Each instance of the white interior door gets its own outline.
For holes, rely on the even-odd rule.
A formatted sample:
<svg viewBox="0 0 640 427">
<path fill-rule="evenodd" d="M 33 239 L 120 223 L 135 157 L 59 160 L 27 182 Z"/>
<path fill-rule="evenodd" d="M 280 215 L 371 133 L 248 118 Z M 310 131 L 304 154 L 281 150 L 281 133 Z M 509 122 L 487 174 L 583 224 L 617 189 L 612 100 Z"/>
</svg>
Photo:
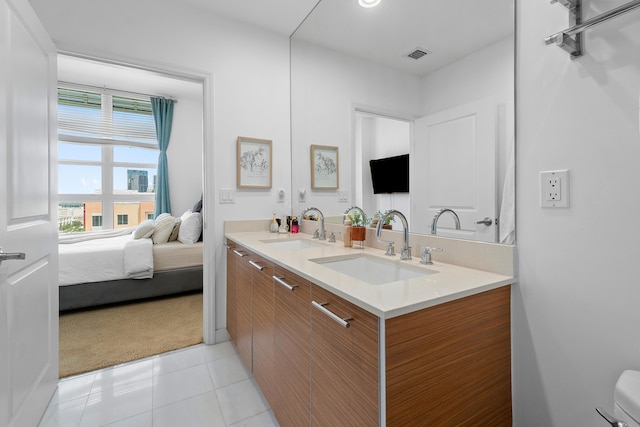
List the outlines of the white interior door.
<svg viewBox="0 0 640 427">
<path fill-rule="evenodd" d="M 0 245 L 7 253 L 26 253 L 26 259 L 3 261 L 0 265 L 0 426 L 33 426 L 37 425 L 56 387 L 58 378 L 58 304 L 57 271 L 56 146 L 56 49 L 26 0 L 1 0 L 0 14 L 0 172 Z"/>
<path fill-rule="evenodd" d="M 412 163 L 411 199 L 413 224 L 413 232 L 430 233 L 432 218 L 441 208 L 449 208 L 455 211 L 460 219 L 461 230 L 456 230 L 453 217 L 447 213 L 439 217 L 437 235 L 493 242 L 497 242 L 496 157 L 496 105 L 490 101 L 481 101 L 456 107 L 416 120 L 414 138 L 414 152 Z M 486 218 L 491 221 L 491 225 L 477 224 Z"/>
</svg>

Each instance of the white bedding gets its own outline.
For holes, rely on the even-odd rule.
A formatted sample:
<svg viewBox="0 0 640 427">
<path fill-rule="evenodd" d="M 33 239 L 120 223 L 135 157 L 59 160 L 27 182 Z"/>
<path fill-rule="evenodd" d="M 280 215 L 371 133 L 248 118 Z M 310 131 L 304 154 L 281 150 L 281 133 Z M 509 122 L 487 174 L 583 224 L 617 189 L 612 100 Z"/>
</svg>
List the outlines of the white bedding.
<svg viewBox="0 0 640 427">
<path fill-rule="evenodd" d="M 152 240 L 148 238 L 134 240 L 132 234 L 119 236 L 86 240 L 81 238 L 77 243 L 63 244 L 58 245 L 59 249 L 59 285 L 62 286 L 80 283 L 116 280 L 128 278 L 141 279 L 153 277 L 153 263 Z"/>
</svg>

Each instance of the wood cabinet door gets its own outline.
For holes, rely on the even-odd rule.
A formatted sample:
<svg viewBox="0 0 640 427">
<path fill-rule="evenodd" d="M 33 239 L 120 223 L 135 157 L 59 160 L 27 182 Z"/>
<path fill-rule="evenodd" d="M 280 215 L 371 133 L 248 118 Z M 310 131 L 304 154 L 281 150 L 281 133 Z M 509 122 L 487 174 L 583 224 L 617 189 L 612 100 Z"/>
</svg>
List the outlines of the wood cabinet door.
<svg viewBox="0 0 640 427">
<path fill-rule="evenodd" d="M 510 286 L 505 286 L 390 319 L 386 322 L 386 411 L 387 425 L 506 426 L 512 426 L 511 404 L 510 309 Z"/>
<path fill-rule="evenodd" d="M 312 291 L 311 328 L 311 363 L 312 381 L 311 386 L 312 426 L 379 426 L 378 359 L 378 321 L 377 317 L 319 287 L 314 285 Z M 348 319 L 348 327 L 341 325 L 336 319 Z M 322 309 L 317 307 L 322 304 Z"/>
<path fill-rule="evenodd" d="M 275 349 L 274 353 L 277 394 L 275 399 L 269 402 L 281 427 L 287 427 L 310 426 L 310 344 L 311 324 L 310 319 L 311 283 L 281 267 L 276 266 L 274 279 L 275 285 Z"/>
<path fill-rule="evenodd" d="M 275 397 L 275 381 L 273 355 L 274 345 L 274 296 L 273 265 L 257 255 L 253 254 L 250 260 L 250 264 L 252 268 L 252 295 L 253 371 L 254 376 L 263 393 L 270 403 Z"/>
<path fill-rule="evenodd" d="M 227 241 L 226 260 L 227 282 L 226 297 L 226 327 L 232 341 L 236 342 L 237 338 L 236 333 L 236 304 L 236 259 L 238 256 L 234 251 L 236 247 L 235 243 L 231 241 Z"/>
<path fill-rule="evenodd" d="M 248 370 L 252 371 L 252 361 L 253 357 L 252 352 L 252 271 L 254 268 L 249 263 L 249 259 L 252 253 L 239 246 L 234 250 L 237 256 L 236 261 L 236 284 L 236 347 L 241 358 Z"/>
</svg>

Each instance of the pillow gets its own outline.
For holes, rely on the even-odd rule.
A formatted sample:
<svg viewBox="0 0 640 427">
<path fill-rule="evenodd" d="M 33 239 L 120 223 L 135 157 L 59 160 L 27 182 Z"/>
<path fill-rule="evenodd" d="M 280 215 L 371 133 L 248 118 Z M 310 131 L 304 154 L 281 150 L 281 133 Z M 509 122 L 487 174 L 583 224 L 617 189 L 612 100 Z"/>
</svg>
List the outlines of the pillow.
<svg viewBox="0 0 640 427">
<path fill-rule="evenodd" d="M 161 220 L 166 217 L 171 217 L 171 214 L 167 213 L 162 213 L 155 218 L 156 223 L 160 220 Z"/>
<path fill-rule="evenodd" d="M 162 214 L 157 217 L 155 224 L 155 230 L 152 235 L 153 244 L 160 244 L 167 243 L 171 234 L 173 230 L 175 221 L 171 215 L 167 214 Z"/>
<path fill-rule="evenodd" d="M 171 233 L 168 241 L 170 242 L 172 241 L 176 241 L 178 237 L 180 227 L 181 223 L 181 219 L 179 218 L 175 218 L 174 223 L 173 229 Z"/>
<path fill-rule="evenodd" d="M 141 223 L 137 227 L 133 234 L 133 238 L 136 239 L 147 238 L 151 236 L 154 232 L 155 228 L 155 222 L 152 220 L 146 220 Z"/>
<path fill-rule="evenodd" d="M 202 197 L 194 206 L 192 210 L 194 212 L 201 212 L 202 208 Z"/>
<path fill-rule="evenodd" d="M 185 244 L 192 244 L 198 241 L 199 238 L 202 231 L 202 217 L 200 213 L 192 212 L 185 217 L 186 212 L 181 218 L 181 222 L 178 234 L 178 241 Z"/>
<path fill-rule="evenodd" d="M 183 213 L 181 217 L 180 216 L 181 221 L 183 221 L 189 216 L 193 213 L 191 209 L 189 209 Z"/>
</svg>

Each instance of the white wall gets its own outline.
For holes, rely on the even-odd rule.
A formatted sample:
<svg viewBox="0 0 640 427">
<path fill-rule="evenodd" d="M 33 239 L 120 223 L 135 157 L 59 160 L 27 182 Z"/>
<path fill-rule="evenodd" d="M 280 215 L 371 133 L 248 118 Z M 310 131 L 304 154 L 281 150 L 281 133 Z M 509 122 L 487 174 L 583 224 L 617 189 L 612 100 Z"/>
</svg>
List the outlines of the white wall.
<svg viewBox="0 0 640 427">
<path fill-rule="evenodd" d="M 216 329 L 225 328 L 225 299 L 226 295 L 223 241 L 223 220 L 228 219 L 270 218 L 272 211 L 283 210 L 283 203 L 277 203 L 276 190 L 281 187 L 290 195 L 289 58 L 289 39 L 285 37 L 215 16 L 182 3 L 146 0 L 111 0 L 107 2 L 88 2 L 81 0 L 30 0 L 31 4 L 59 49 L 109 59 L 168 70 L 193 70 L 193 75 L 209 75 L 211 80 L 212 117 L 207 117 L 205 124 L 212 119 L 214 127 L 205 144 L 207 160 L 205 176 L 213 177 L 205 183 L 205 237 L 208 247 L 213 239 L 215 251 L 205 250 L 206 263 L 215 267 L 216 290 L 209 303 L 216 305 Z M 239 135 L 273 140 L 274 161 L 273 168 L 273 189 L 260 191 L 235 191 L 235 204 L 219 205 L 217 195 L 219 187 L 236 188 L 236 139 Z M 196 170 L 203 165 L 192 165 Z"/>
<path fill-rule="evenodd" d="M 560 5 L 542 1 L 518 0 L 517 5 L 517 193 L 517 239 L 519 282 L 513 291 L 514 426 L 605 426 L 593 408 L 600 405 L 611 411 L 614 382 L 624 369 L 640 369 L 640 344 L 638 330 L 640 323 L 640 283 L 638 279 L 639 233 L 635 215 L 640 207 L 639 181 L 640 137 L 638 133 L 638 96 L 640 84 L 640 19 L 637 10 L 586 32 L 586 55 L 573 62 L 561 48 L 544 45 L 544 37 L 568 27 L 567 10 Z M 570 208 L 553 210 L 539 208 L 539 171 L 570 168 L 571 191 Z M 584 1 L 584 16 L 591 17 L 624 3 L 609 1 Z"/>
<path fill-rule="evenodd" d="M 169 181 L 172 215 L 180 217 L 187 209 L 191 209 L 200 198 L 203 191 L 202 157 L 203 131 L 203 99 L 198 100 L 178 98 L 174 110 L 173 122 L 170 145 L 167 151 L 169 175 Z"/>
</svg>

